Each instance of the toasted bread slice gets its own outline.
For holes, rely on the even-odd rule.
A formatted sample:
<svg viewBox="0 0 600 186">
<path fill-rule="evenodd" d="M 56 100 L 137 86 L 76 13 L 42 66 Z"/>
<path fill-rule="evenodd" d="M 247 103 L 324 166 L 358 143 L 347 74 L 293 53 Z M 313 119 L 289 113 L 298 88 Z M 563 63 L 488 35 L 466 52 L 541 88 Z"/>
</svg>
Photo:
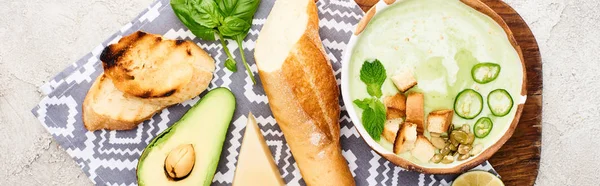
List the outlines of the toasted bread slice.
<svg viewBox="0 0 600 186">
<path fill-rule="evenodd" d="M 386 115 L 387 119 L 394 119 L 401 118 L 405 116 L 406 106 L 406 98 L 403 94 L 399 93 L 395 94 L 397 95 L 386 97 L 384 101 L 387 109 L 387 113 Z"/>
<path fill-rule="evenodd" d="M 404 122 L 398 131 L 394 144 L 393 153 L 398 154 L 412 150 L 414 148 L 414 144 L 417 138 L 417 125 L 413 123 L 408 122 Z"/>
<path fill-rule="evenodd" d="M 430 112 L 427 120 L 428 125 L 427 130 L 432 133 L 442 133 L 447 132 L 450 125 L 452 121 L 453 115 L 453 110 L 440 110 L 436 111 Z"/>
<path fill-rule="evenodd" d="M 400 90 L 401 92 L 405 92 L 416 85 L 417 85 L 417 82 L 413 75 L 412 71 L 408 70 L 403 70 L 393 75 L 391 78 L 392 81 L 399 91 Z"/>
<path fill-rule="evenodd" d="M 212 78 L 212 74 L 215 68 L 214 60 L 203 50 L 191 41 L 179 40 L 171 40 L 163 39 L 162 36 L 138 31 L 119 40 L 119 42 L 106 47 L 100 56 L 106 76 L 113 80 L 114 85 L 121 91 L 137 97 L 144 98 L 151 103 L 161 105 L 170 105 L 183 102 L 196 96 L 206 89 Z"/>
<path fill-rule="evenodd" d="M 82 114 L 84 126 L 90 131 L 102 129 L 117 130 L 127 130 L 135 128 L 141 122 L 151 117 L 157 112 L 163 109 L 166 106 L 157 105 L 148 103 L 143 99 L 127 95 L 117 89 L 113 84 L 111 79 L 104 74 L 101 74 L 92 85 L 85 98 L 82 108 Z"/>
<path fill-rule="evenodd" d="M 407 122 L 411 122 L 417 124 L 419 133 L 422 134 L 424 130 L 424 97 L 422 93 L 419 93 L 413 92 L 408 95 L 406 103 L 406 120 Z"/>
<path fill-rule="evenodd" d="M 411 151 L 411 155 L 417 159 L 422 162 L 429 162 L 429 161 L 435 154 L 435 148 L 431 143 L 426 137 L 422 135 L 418 135 L 415 144 L 414 148 Z"/>
<path fill-rule="evenodd" d="M 399 119 L 397 119 L 387 120 L 384 126 L 383 137 L 389 142 L 394 143 L 397 134 L 403 121 L 401 118 Z"/>
</svg>

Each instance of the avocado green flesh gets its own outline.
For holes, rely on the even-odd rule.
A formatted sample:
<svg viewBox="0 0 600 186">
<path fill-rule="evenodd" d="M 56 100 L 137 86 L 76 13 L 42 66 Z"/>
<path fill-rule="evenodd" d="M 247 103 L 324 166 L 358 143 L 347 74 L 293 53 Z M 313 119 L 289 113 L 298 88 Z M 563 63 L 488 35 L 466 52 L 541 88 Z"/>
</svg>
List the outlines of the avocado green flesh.
<svg viewBox="0 0 600 186">
<path fill-rule="evenodd" d="M 365 29 L 358 37 L 350 57 L 349 68 L 349 93 L 351 100 L 360 99 L 370 97 L 366 90 L 366 86 L 360 79 L 360 69 L 363 63 L 375 59 L 379 59 L 386 69 L 388 78 L 404 69 L 412 70 L 418 85 L 408 91 L 422 92 L 424 96 L 425 121 L 430 112 L 441 109 L 453 109 L 455 99 L 458 93 L 466 89 L 474 89 L 482 95 L 484 104 L 481 113 L 472 119 L 464 119 L 454 114 L 452 123 L 458 126 L 466 123 L 472 127 L 477 120 L 482 117 L 490 117 L 495 124 L 494 128 L 487 137 L 475 140 L 475 143 L 480 143 L 484 146 L 484 150 L 492 145 L 505 134 L 515 116 L 517 109 L 512 109 L 506 116 L 500 117 L 494 116 L 488 108 L 486 97 L 493 89 L 506 89 L 514 99 L 514 107 L 522 102 L 521 92 L 523 76 L 523 67 L 518 54 L 507 38 L 506 33 L 499 24 L 489 17 L 466 5 L 458 0 L 404 0 L 396 3 L 378 12 L 371 20 Z M 484 62 L 490 62 L 500 65 L 502 69 L 495 80 L 484 85 L 476 83 L 472 77 L 471 71 L 474 66 Z M 437 164 L 418 161 L 408 152 L 398 155 L 418 165 L 431 168 L 454 167 L 467 161 L 456 161 L 451 164 Z M 382 85 L 383 98 L 399 92 L 389 78 Z M 380 145 L 391 152 L 393 147 L 391 143 L 385 140 L 379 140 Z M 362 119 L 362 110 L 352 103 L 358 117 Z"/>
<path fill-rule="evenodd" d="M 137 169 L 138 183 L 141 186 L 145 186 L 155 185 L 159 186 L 168 185 L 210 185 L 217 167 L 228 127 L 232 119 L 236 105 L 235 98 L 231 91 L 225 88 L 216 88 L 209 92 L 185 114 L 182 118 L 151 141 L 140 157 Z M 183 144 L 193 144 L 195 155 L 195 163 L 192 170 L 186 178 L 176 181 L 168 177 L 164 170 L 164 164 L 166 157 L 171 151 Z"/>
</svg>

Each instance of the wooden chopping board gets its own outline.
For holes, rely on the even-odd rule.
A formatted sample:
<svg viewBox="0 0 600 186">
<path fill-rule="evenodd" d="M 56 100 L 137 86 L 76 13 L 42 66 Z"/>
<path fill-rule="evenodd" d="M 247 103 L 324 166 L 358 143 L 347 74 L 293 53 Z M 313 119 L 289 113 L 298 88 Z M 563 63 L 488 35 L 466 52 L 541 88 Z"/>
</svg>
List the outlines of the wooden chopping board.
<svg viewBox="0 0 600 186">
<path fill-rule="evenodd" d="M 538 174 L 540 158 L 542 127 L 541 123 L 542 119 L 542 89 L 543 85 L 542 74 L 542 63 L 537 41 L 528 26 L 518 13 L 507 4 L 499 0 L 481 0 L 499 14 L 509 26 L 522 50 L 525 62 L 527 73 L 528 98 L 525 104 L 518 126 L 513 135 L 498 152 L 493 155 L 489 160 L 499 174 L 506 185 L 534 185 L 536 179 Z M 360 7 L 365 11 L 378 2 L 378 0 L 355 0 Z"/>
</svg>

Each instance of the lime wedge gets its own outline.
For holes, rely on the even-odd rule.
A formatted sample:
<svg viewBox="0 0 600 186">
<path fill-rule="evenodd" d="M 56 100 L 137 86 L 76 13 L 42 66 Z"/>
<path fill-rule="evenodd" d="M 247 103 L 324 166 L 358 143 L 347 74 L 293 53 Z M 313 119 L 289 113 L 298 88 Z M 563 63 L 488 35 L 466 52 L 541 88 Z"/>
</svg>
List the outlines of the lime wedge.
<svg viewBox="0 0 600 186">
<path fill-rule="evenodd" d="M 471 171 L 463 174 L 458 177 L 453 181 L 452 186 L 504 186 L 504 183 L 497 177 L 493 174 L 490 173 L 486 171 Z"/>
</svg>

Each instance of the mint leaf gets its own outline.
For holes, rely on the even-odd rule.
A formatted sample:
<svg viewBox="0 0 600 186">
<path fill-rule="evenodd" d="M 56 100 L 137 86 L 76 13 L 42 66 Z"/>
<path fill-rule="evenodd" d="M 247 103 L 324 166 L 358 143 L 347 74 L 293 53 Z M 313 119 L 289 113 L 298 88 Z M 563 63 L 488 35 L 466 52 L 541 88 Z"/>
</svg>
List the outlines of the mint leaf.
<svg viewBox="0 0 600 186">
<path fill-rule="evenodd" d="M 366 98 L 362 100 L 357 99 L 353 102 L 360 108 L 363 109 L 362 120 L 361 120 L 364 127 L 369 134 L 374 140 L 379 141 L 383 130 L 386 119 L 386 109 L 383 103 L 376 98 Z"/>
<path fill-rule="evenodd" d="M 371 100 L 370 98 L 366 98 L 362 100 L 357 99 L 352 102 L 357 105 L 360 108 L 364 110 L 367 109 L 371 108 L 369 107 Z"/>
<path fill-rule="evenodd" d="M 372 62 L 365 61 L 362 66 L 360 72 L 360 78 L 367 86 L 367 91 L 369 95 L 374 96 L 378 98 L 382 96 L 381 88 L 383 84 L 387 77 L 385 68 L 380 61 L 376 59 Z"/>
<path fill-rule="evenodd" d="M 367 92 L 370 93 L 368 94 L 372 96 L 381 97 L 382 95 L 381 86 L 383 85 L 379 84 L 367 84 Z"/>
</svg>

